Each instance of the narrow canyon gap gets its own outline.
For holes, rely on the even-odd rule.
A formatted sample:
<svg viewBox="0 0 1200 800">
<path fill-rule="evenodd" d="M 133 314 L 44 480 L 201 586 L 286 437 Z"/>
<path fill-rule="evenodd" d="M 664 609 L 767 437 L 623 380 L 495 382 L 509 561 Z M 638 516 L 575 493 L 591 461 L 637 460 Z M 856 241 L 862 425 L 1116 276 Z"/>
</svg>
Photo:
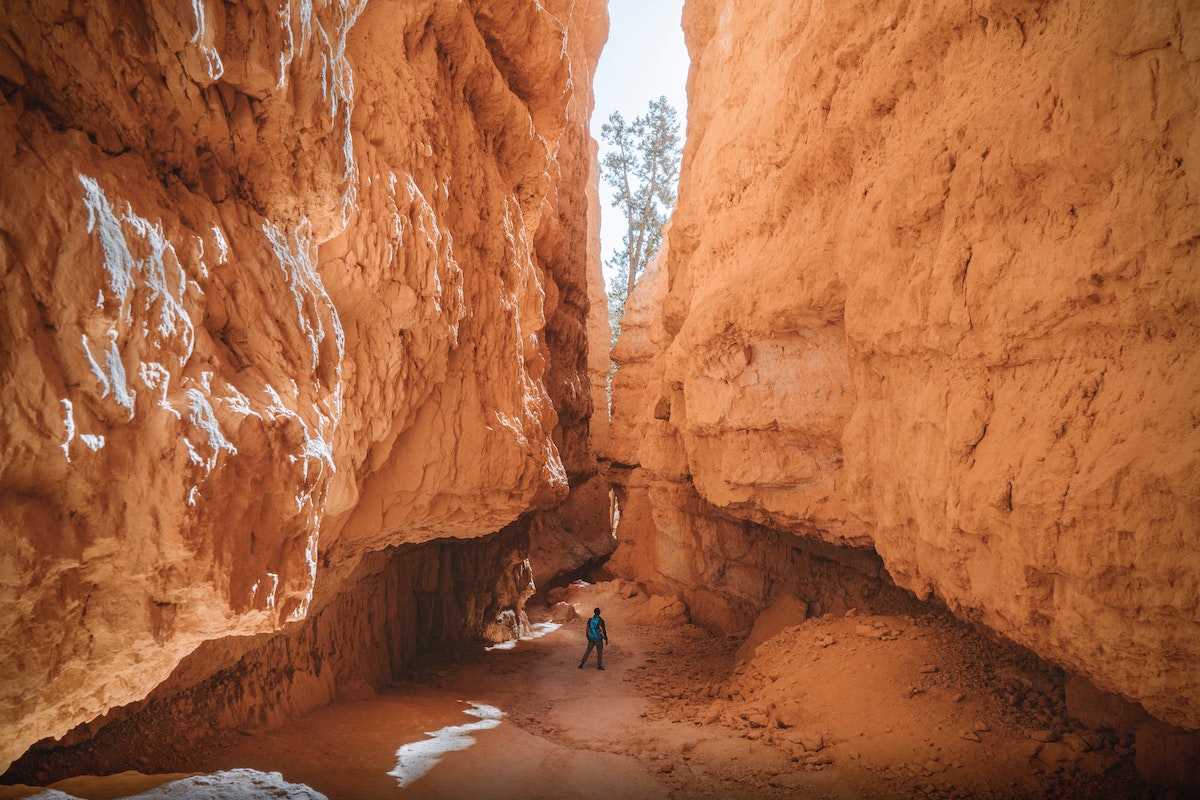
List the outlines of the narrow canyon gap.
<svg viewBox="0 0 1200 800">
<path fill-rule="evenodd" d="M 816 614 L 845 611 L 863 581 L 934 599 L 1182 733 L 1200 730 L 1200 192 L 1200 15 L 1189 2 L 778 3 L 688 0 L 682 19 L 692 61 L 681 189 L 663 251 L 628 303 L 608 424 L 606 307 L 599 267 L 596 146 L 589 136 L 591 77 L 608 29 L 602 0 L 448 0 L 174 4 L 9 3 L 0 26 L 0 401 L 0 764 L 50 736 L 76 742 L 149 708 L 162 720 L 200 716 L 216 727 L 269 726 L 359 688 L 384 686 L 418 651 L 452 640 L 516 636 L 531 588 L 609 557 L 608 572 L 682 601 L 689 618 L 721 634 L 745 635 L 761 610 L 794 593 Z M 610 482 L 621 513 L 616 539 L 609 528 Z"/>
</svg>

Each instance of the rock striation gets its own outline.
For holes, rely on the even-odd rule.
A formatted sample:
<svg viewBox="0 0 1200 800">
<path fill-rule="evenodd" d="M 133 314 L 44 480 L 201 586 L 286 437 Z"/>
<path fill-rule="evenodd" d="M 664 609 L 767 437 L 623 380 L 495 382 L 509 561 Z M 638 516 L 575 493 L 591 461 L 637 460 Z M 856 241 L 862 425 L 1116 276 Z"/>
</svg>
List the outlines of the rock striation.
<svg viewBox="0 0 1200 800">
<path fill-rule="evenodd" d="M 692 58 L 687 135 L 677 204 L 660 264 L 640 281 L 616 349 L 613 433 L 608 452 L 621 506 L 617 571 L 648 583 L 708 588 L 705 616 L 718 627 L 746 623 L 747 607 L 766 608 L 788 563 L 742 544 L 744 529 L 877 552 L 889 578 L 922 597 L 936 596 L 954 609 L 1176 726 L 1200 730 L 1200 332 L 1200 125 L 1200 19 L 1189 4 L 1050 4 L 1038 2 L 784 4 L 687 0 L 683 24 Z"/>
<path fill-rule="evenodd" d="M 186 6 L 152 2 L 30 3 L 8 8 L 0 28 L 0 404 L 0 769 L 33 743 L 144 696 L 205 641 L 280 633 L 349 586 L 369 553 L 438 539 L 483 537 L 560 503 L 597 473 L 588 435 L 593 412 L 588 337 L 606 311 L 588 298 L 600 267 L 592 214 L 591 74 L 608 29 L 605 7 L 597 0 L 371 3 L 364 0 L 230 4 L 201 0 Z"/>
</svg>

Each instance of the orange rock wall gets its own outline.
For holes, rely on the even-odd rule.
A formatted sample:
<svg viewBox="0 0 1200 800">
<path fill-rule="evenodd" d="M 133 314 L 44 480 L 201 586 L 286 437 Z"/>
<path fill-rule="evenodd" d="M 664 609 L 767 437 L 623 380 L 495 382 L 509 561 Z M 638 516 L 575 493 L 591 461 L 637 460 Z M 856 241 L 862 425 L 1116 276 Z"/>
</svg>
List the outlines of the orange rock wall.
<svg viewBox="0 0 1200 800">
<path fill-rule="evenodd" d="M 955 609 L 1177 726 L 1200 729 L 1200 185 L 1200 15 L 1188 2 L 801 3 L 687 1 L 683 23 L 693 61 L 680 191 L 659 276 L 643 278 L 635 300 L 646 316 L 619 342 L 611 456 L 624 502 L 616 563 L 632 578 L 721 587 L 725 605 L 768 600 L 772 590 L 719 582 L 757 557 L 681 537 L 704 523 L 664 523 L 695 504 L 679 499 L 693 488 L 714 520 L 740 520 L 826 542 L 875 549 L 894 580 L 922 596 L 937 595 Z M 765 562 L 768 585 L 780 566 Z"/>
<path fill-rule="evenodd" d="M 320 607 L 305 620 L 273 634 L 208 640 L 187 656 L 175 671 L 143 700 L 121 707 L 68 733 L 62 741 L 37 744 L 11 766 L 5 781 L 38 785 L 83 774 L 103 775 L 133 764 L 146 773 L 187 771 L 196 751 L 227 731 L 253 732 L 272 727 L 333 700 L 360 697 L 393 684 L 396 676 L 419 653 L 472 636 L 486 638 L 495 618 L 520 605 L 530 592 L 528 522 L 518 522 L 496 535 L 467 540 L 444 540 L 374 552 L 362 558 L 342 591 L 317 601 Z M 319 590 L 330 582 L 318 581 Z"/>
<path fill-rule="evenodd" d="M 596 471 L 587 435 L 592 413 L 587 338 L 591 276 L 600 266 L 589 213 L 591 74 L 606 34 L 606 12 L 599 0 L 357 2 L 140 4 L 10 3 L 0 28 L 0 404 L 0 768 L 30 744 L 144 695 L 202 642 L 226 636 L 269 633 L 305 617 L 317 596 L 334 597 L 365 554 L 398 544 L 490 534 L 522 515 L 554 507 Z"/>
</svg>

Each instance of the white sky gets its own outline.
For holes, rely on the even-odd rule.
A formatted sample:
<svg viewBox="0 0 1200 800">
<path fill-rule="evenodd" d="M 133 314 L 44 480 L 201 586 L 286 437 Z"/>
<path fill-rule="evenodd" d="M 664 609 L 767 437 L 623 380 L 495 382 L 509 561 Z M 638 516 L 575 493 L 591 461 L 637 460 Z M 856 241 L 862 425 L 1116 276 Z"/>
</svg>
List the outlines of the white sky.
<svg viewBox="0 0 1200 800">
<path fill-rule="evenodd" d="M 592 134 L 600 144 L 600 159 L 604 157 L 605 149 L 599 129 L 613 111 L 619 111 L 628 122 L 646 112 L 650 101 L 664 95 L 678 112 L 681 145 L 686 126 L 686 83 L 689 61 L 680 24 L 683 0 L 609 0 L 610 34 L 600 59 L 594 82 L 595 108 L 592 120 Z M 612 207 L 612 191 L 601 181 L 601 233 L 602 257 L 606 262 L 620 245 L 624 223 L 619 211 Z M 606 268 L 606 281 L 611 276 Z"/>
</svg>

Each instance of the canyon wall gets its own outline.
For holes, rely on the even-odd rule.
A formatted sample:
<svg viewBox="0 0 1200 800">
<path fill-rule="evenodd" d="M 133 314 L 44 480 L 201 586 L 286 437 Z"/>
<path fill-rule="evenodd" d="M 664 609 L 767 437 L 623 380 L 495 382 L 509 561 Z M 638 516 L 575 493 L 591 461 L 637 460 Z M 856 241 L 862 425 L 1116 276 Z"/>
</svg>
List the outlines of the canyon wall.
<svg viewBox="0 0 1200 800">
<path fill-rule="evenodd" d="M 658 588 L 690 587 L 693 616 L 717 628 L 737 626 L 772 599 L 793 565 L 745 541 L 776 541 L 781 533 L 881 557 L 887 579 L 992 629 L 1176 726 L 1200 730 L 1200 171 L 1200 15 L 1188 1 L 1150 4 L 1012 1 L 963 4 L 907 2 L 779 3 L 687 0 L 683 23 L 692 60 L 687 131 L 678 201 L 659 266 L 641 279 L 618 343 L 610 457 L 621 510 L 614 569 Z"/>
<path fill-rule="evenodd" d="M 265 730 L 334 700 L 362 697 L 394 684 L 396 677 L 419 653 L 474 637 L 498 639 L 509 632 L 493 630 L 498 615 L 508 625 L 518 621 L 512 612 L 530 595 L 528 521 L 517 522 L 496 535 L 465 540 L 439 540 L 373 552 L 360 559 L 350 580 L 333 597 L 323 597 L 331 582 L 318 580 L 318 610 L 281 632 L 206 640 L 144 699 L 113 710 L 74 729 L 59 741 L 47 740 L 31 747 L 5 774 L 5 781 L 41 785 L 82 774 L 104 775 L 133 766 L 146 773 L 188 772 L 196 751 L 232 730 L 244 734 Z"/>
<path fill-rule="evenodd" d="M 281 635 L 354 583 L 371 552 L 448 537 L 479 538 L 558 506 L 576 485 L 596 497 L 588 336 L 607 312 L 588 298 L 600 269 L 594 215 L 595 150 L 587 131 L 593 70 L 608 27 L 600 0 L 367 2 L 193 3 L 186 7 L 148 0 L 143 3 L 11 3 L 0 25 L 0 404 L 0 769 L 32 743 L 143 697 L 204 642 L 235 636 Z M 593 524 L 591 549 L 611 548 L 611 532 Z"/>
</svg>

